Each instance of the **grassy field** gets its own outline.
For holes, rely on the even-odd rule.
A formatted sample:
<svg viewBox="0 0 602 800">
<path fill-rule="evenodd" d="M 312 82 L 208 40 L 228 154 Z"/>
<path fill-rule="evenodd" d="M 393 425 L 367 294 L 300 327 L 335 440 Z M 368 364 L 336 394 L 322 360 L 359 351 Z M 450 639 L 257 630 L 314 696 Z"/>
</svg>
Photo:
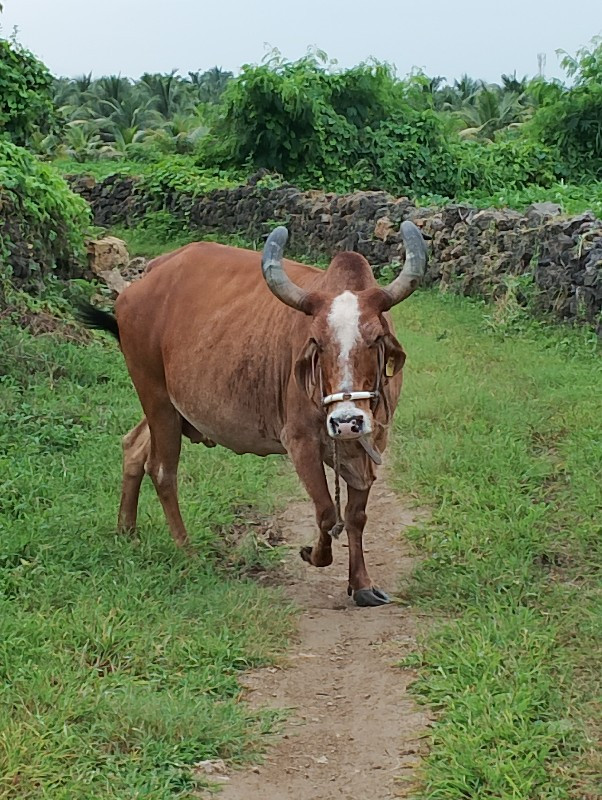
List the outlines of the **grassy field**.
<svg viewBox="0 0 602 800">
<path fill-rule="evenodd" d="M 409 353 L 406 383 L 396 420 L 393 448 L 397 490 L 434 510 L 429 524 L 411 535 L 426 558 L 409 585 L 401 588 L 408 602 L 435 609 L 454 620 L 438 628 L 412 663 L 421 669 L 416 695 L 439 712 L 431 753 L 424 766 L 423 800 L 456 800 L 460 797 L 499 800 L 527 800 L 598 797 L 594 781 L 602 766 L 597 755 L 602 613 L 600 586 L 602 515 L 602 366 L 599 343 L 591 332 L 548 326 L 535 321 L 510 298 L 496 307 L 439 292 L 420 292 L 395 310 L 397 330 Z M 153 220 L 152 230 L 121 231 L 137 252 L 159 252 L 159 239 L 170 234 Z M 178 232 L 165 249 L 183 244 L 192 234 Z"/>
<path fill-rule="evenodd" d="M 249 666 L 270 663 L 283 649 L 292 624 L 290 612 L 276 594 L 243 577 L 244 567 L 263 557 L 249 543 L 233 564 L 220 542 L 219 531 L 248 516 L 248 505 L 268 512 L 286 481 L 278 459 L 254 459 L 189 445 L 184 448 L 181 486 L 185 516 L 200 557 L 193 562 L 175 549 L 150 481 L 143 486 L 139 535 L 135 540 L 114 533 L 121 471 L 120 437 L 141 415 L 117 346 L 99 339 L 86 346 L 49 335 L 35 337 L 4 321 L 0 325 L 0 666 L 0 798 L 71 800 L 189 797 L 201 779 L 192 765 L 201 760 L 218 757 L 238 759 L 250 758 L 273 720 L 268 714 L 256 715 L 240 703 L 236 672 Z"/>
<path fill-rule="evenodd" d="M 592 334 L 545 330 L 524 319 L 514 334 L 488 306 L 425 291 L 396 309 L 397 330 L 408 352 L 406 385 L 395 423 L 394 462 L 397 489 L 432 507 L 432 520 L 412 536 L 427 557 L 403 591 L 408 602 L 437 609 L 452 620 L 436 628 L 413 663 L 421 669 L 415 692 L 438 711 L 430 755 L 425 763 L 423 798 L 430 800 L 527 800 L 600 797 L 593 784 L 602 767 L 594 754 L 599 717 L 602 610 L 600 587 L 602 515 L 602 363 Z"/>
<path fill-rule="evenodd" d="M 120 476 L 119 436 L 138 420 L 139 409 L 116 345 L 99 341 L 84 345 L 51 336 L 34 337 L 5 322 L 0 328 L 0 523 L 3 539 L 0 566 L 0 670 L 0 798 L 189 798 L 200 780 L 192 764 L 207 757 L 249 758 L 272 721 L 238 703 L 237 670 L 270 661 L 285 645 L 292 618 L 278 597 L 241 576 L 241 566 L 262 554 L 247 551 L 236 564 L 226 558 L 218 532 L 246 515 L 248 505 L 268 511 L 287 482 L 277 460 L 234 457 L 223 451 L 185 446 L 182 473 L 182 506 L 201 559 L 193 564 L 174 549 L 151 485 L 143 489 L 140 536 L 133 541 L 113 533 Z M 445 618 L 410 662 L 420 670 L 415 695 L 438 712 L 420 795 L 425 800 L 591 800 L 596 794 L 596 699 L 600 696 L 600 566 L 602 367 L 593 335 L 539 326 L 510 304 L 499 309 L 431 291 L 417 294 L 395 311 L 398 333 L 408 352 L 405 388 L 396 419 L 393 449 L 396 488 L 411 500 L 432 507 L 431 521 L 410 534 L 426 558 L 402 593 L 408 603 L 434 609 Z M 133 252 L 152 255 L 183 243 L 191 236 L 158 229 L 154 238 L 145 230 L 126 233 Z"/>
</svg>

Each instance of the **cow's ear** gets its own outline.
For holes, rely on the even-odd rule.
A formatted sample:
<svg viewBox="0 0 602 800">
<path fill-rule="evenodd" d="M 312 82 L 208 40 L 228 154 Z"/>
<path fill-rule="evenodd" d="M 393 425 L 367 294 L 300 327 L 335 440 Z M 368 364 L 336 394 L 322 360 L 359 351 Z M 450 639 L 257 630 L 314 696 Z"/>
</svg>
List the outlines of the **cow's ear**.
<svg viewBox="0 0 602 800">
<path fill-rule="evenodd" d="M 392 334 L 388 333 L 383 336 L 384 352 L 384 363 L 385 377 L 391 378 L 401 370 L 406 360 L 406 355 L 401 345 Z"/>
<path fill-rule="evenodd" d="M 319 353 L 318 345 L 314 339 L 310 338 L 306 343 L 305 346 L 295 364 L 295 378 L 299 388 L 306 392 L 310 396 L 312 395 L 316 384 L 319 365 L 318 361 Z"/>
</svg>

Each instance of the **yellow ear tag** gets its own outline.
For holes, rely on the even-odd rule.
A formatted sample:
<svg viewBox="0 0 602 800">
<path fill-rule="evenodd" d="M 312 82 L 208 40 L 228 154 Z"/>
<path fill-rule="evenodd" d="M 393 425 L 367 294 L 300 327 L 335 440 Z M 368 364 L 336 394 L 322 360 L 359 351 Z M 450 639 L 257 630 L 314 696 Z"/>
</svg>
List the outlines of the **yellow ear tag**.
<svg viewBox="0 0 602 800">
<path fill-rule="evenodd" d="M 391 357 L 386 361 L 385 373 L 386 377 L 393 377 L 395 369 L 395 361 L 393 357 Z"/>
</svg>

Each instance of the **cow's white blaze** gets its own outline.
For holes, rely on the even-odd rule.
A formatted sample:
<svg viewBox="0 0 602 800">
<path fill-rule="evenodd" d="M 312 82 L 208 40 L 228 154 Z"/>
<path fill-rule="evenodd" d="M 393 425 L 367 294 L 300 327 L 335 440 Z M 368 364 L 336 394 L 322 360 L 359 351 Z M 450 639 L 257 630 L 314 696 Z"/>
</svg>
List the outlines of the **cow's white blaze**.
<svg viewBox="0 0 602 800">
<path fill-rule="evenodd" d="M 334 340 L 338 346 L 339 384 L 332 387 L 333 392 L 350 392 L 354 390 L 354 377 L 352 365 L 352 350 L 360 338 L 360 309 L 357 295 L 350 291 L 345 291 L 334 299 L 328 315 L 328 323 Z M 365 435 L 371 432 L 371 422 L 367 414 L 352 401 L 342 401 L 332 404 L 327 419 L 327 429 L 330 436 L 343 439 L 356 438 L 360 435 L 357 420 L 361 420 L 361 433 Z"/>
<path fill-rule="evenodd" d="M 328 316 L 328 320 L 332 333 L 340 348 L 338 360 L 341 372 L 341 386 L 335 389 L 341 391 L 351 391 L 353 387 L 353 378 L 350 355 L 354 345 L 359 338 L 359 319 L 360 315 L 358 297 L 350 291 L 345 291 L 334 299 Z"/>
</svg>

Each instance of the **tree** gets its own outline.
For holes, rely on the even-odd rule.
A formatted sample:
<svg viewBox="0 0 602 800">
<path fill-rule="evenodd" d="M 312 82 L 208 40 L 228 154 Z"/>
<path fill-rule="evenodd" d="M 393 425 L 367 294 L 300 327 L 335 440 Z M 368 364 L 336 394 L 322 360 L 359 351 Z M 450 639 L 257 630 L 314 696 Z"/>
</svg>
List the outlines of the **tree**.
<svg viewBox="0 0 602 800">
<path fill-rule="evenodd" d="M 160 115 L 150 107 L 150 99 L 142 102 L 132 93 L 119 100 L 115 99 L 104 99 L 99 102 L 104 115 L 95 119 L 104 141 L 115 142 L 122 149 L 127 145 L 142 138 L 147 128 L 159 127 L 161 123 Z"/>
<path fill-rule="evenodd" d="M 216 66 L 204 72 L 188 72 L 190 82 L 197 89 L 197 97 L 200 102 L 207 103 L 216 103 L 220 100 L 222 95 L 228 84 L 233 78 L 232 72 L 223 70 Z"/>
<path fill-rule="evenodd" d="M 594 37 L 590 48 L 581 48 L 574 57 L 566 54 L 561 62 L 570 77 L 574 78 L 574 86 L 561 92 L 556 101 L 548 103 L 539 109 L 533 120 L 534 133 L 542 142 L 555 150 L 558 154 L 563 176 L 573 180 L 602 179 L 602 37 Z"/>
<path fill-rule="evenodd" d="M 39 129 L 44 132 L 49 132 L 58 127 L 58 119 L 53 102 L 52 77 L 46 66 L 31 53 L 14 40 L 0 39 L 0 134 L 5 133 L 15 144 L 26 145 L 33 132 Z"/>
<path fill-rule="evenodd" d="M 144 73 L 135 87 L 147 96 L 151 106 L 167 121 L 177 114 L 189 111 L 193 104 L 192 97 L 187 90 L 186 84 L 177 76 L 175 70 L 166 75 Z"/>
<path fill-rule="evenodd" d="M 510 90 L 506 91 L 495 84 L 482 84 L 480 89 L 458 110 L 454 112 L 457 117 L 463 120 L 467 127 L 462 132 L 462 137 L 492 138 L 495 133 L 511 125 L 515 125 L 525 120 L 529 113 L 521 101 L 521 95 Z"/>
<path fill-rule="evenodd" d="M 571 56 L 564 51 L 559 50 L 558 53 L 564 55 L 560 63 L 570 77 L 574 78 L 576 86 L 586 86 L 594 84 L 602 85 L 602 36 L 597 36 L 592 39 L 590 48 L 585 47 L 578 50 L 575 56 Z"/>
<path fill-rule="evenodd" d="M 517 78 L 515 69 L 512 75 L 502 74 L 501 78 L 502 80 L 502 87 L 505 92 L 509 92 L 516 95 L 522 95 L 526 91 L 528 83 L 528 79 L 526 75 L 521 79 Z"/>
</svg>

